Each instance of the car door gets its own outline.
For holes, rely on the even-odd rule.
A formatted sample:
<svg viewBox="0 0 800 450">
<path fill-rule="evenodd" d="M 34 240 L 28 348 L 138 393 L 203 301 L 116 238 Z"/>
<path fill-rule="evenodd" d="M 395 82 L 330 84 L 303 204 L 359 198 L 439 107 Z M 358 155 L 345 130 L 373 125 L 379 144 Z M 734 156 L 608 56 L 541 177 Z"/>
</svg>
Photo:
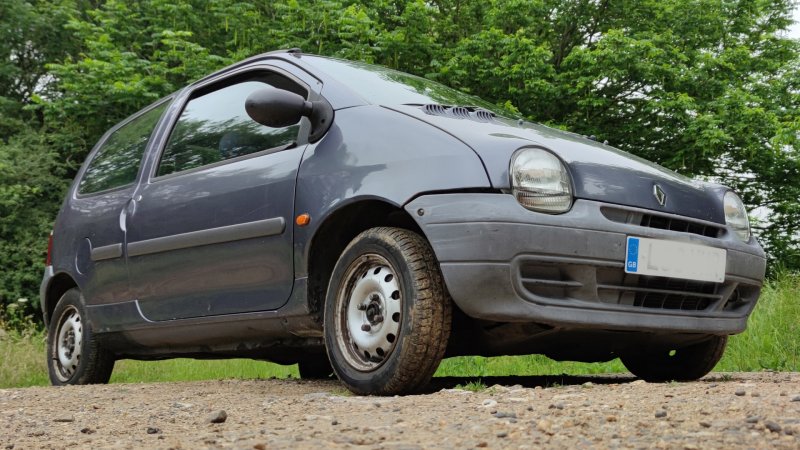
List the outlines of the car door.
<svg viewBox="0 0 800 450">
<path fill-rule="evenodd" d="M 277 309 L 287 301 L 293 287 L 292 226 L 296 174 L 305 145 L 297 145 L 299 133 L 308 133 L 307 118 L 298 124 L 282 128 L 272 128 L 256 123 L 245 112 L 245 100 L 254 91 L 266 88 L 282 88 L 308 97 L 309 87 L 287 73 L 263 68 L 227 76 L 197 88 L 188 95 L 156 162 L 152 164 L 150 181 L 142 184 L 135 197 L 135 206 L 127 218 L 129 239 L 127 248 L 132 286 L 142 314 L 150 320 L 155 321 Z"/>
<path fill-rule="evenodd" d="M 131 300 L 127 268 L 123 253 L 126 235 L 125 224 L 141 163 L 146 150 L 151 143 L 154 128 L 169 103 L 167 99 L 134 116 L 109 132 L 101 141 L 75 186 L 74 197 L 67 205 L 74 213 L 67 215 L 73 219 L 69 226 L 81 233 L 69 233 L 74 241 L 71 247 L 76 249 L 75 267 L 82 282 L 82 292 L 88 304 L 102 304 Z"/>
</svg>

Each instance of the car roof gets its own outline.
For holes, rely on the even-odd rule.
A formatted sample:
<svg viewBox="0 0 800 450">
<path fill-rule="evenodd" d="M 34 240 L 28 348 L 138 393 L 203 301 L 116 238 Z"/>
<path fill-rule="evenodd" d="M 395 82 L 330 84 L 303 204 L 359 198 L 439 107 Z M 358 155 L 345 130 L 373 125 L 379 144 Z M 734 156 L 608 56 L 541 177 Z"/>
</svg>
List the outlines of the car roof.
<svg viewBox="0 0 800 450">
<path fill-rule="evenodd" d="M 259 54 L 252 56 L 225 67 L 190 83 L 187 87 L 190 87 L 201 83 L 218 75 L 235 69 L 239 67 L 243 67 L 255 62 L 265 59 L 278 57 L 281 59 L 287 60 L 292 55 L 301 55 L 302 51 L 298 48 L 294 48 L 290 49 L 282 49 Z"/>
</svg>

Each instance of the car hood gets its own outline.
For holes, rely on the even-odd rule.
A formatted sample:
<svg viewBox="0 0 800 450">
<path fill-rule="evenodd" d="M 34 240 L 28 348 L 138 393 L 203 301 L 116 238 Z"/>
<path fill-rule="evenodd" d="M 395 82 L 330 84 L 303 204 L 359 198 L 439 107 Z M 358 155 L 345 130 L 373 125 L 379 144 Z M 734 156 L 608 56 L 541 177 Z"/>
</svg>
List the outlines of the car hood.
<svg viewBox="0 0 800 450">
<path fill-rule="evenodd" d="M 501 118 L 478 117 L 474 114 L 455 114 L 437 105 L 429 106 L 403 105 L 386 107 L 421 120 L 454 136 L 473 149 L 482 159 L 494 189 L 510 189 L 509 164 L 513 153 L 521 147 L 538 146 L 551 150 L 567 164 L 572 175 L 575 197 L 654 210 L 725 224 L 722 199 L 727 187 L 690 179 L 658 165 L 623 151 L 576 134 L 558 130 L 538 124 Z M 666 202 L 662 207 L 653 193 L 656 183 L 666 195 Z"/>
</svg>

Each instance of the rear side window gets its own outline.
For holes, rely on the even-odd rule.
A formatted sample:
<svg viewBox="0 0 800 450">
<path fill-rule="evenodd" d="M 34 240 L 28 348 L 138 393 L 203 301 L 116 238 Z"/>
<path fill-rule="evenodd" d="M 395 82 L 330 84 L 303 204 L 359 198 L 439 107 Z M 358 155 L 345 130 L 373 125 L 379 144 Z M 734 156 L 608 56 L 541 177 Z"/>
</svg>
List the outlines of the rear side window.
<svg viewBox="0 0 800 450">
<path fill-rule="evenodd" d="M 145 149 L 151 137 L 154 128 L 169 102 L 164 102 L 139 116 L 121 127 L 111 134 L 102 145 L 89 165 L 79 184 L 78 192 L 83 195 L 104 191 L 124 186 L 133 183 L 136 179 Z"/>
<path fill-rule="evenodd" d="M 299 130 L 299 124 L 281 128 L 273 128 L 262 125 L 252 120 L 247 114 L 244 107 L 246 98 L 256 90 L 272 87 L 289 90 L 307 98 L 307 91 L 284 76 L 273 73 L 262 73 L 227 82 L 223 87 L 211 91 L 200 92 L 190 99 L 175 126 L 163 152 L 156 176 L 162 176 L 184 171 L 267 150 L 285 148 L 295 143 Z"/>
</svg>

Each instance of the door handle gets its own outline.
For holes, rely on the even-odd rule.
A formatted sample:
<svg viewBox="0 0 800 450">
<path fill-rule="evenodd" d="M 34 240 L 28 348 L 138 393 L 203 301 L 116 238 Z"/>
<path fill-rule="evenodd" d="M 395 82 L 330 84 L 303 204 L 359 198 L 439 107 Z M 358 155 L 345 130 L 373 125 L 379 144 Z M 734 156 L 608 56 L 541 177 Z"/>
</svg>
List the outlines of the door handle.
<svg viewBox="0 0 800 450">
<path fill-rule="evenodd" d="M 127 216 L 134 215 L 136 208 L 136 199 L 131 198 L 128 202 L 125 207 L 121 210 L 119 220 L 119 226 L 122 231 L 125 232 L 127 231 L 126 223 L 127 225 Z"/>
</svg>

